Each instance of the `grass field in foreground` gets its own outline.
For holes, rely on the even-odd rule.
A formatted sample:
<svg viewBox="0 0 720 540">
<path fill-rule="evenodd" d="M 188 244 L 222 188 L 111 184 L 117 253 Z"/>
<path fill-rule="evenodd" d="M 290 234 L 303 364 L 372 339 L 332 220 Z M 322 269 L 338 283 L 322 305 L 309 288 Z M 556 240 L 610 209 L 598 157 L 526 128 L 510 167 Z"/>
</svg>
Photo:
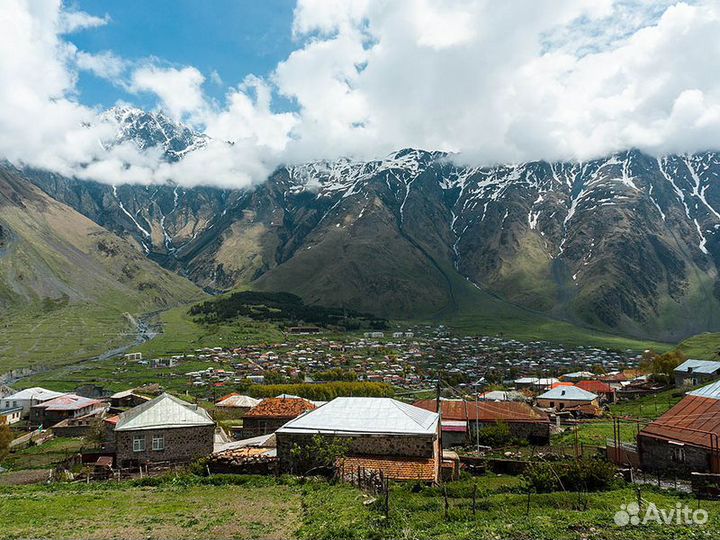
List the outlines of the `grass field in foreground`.
<svg viewBox="0 0 720 540">
<path fill-rule="evenodd" d="M 521 478 L 487 475 L 446 485 L 449 511 L 446 518 L 442 489 L 407 484 L 391 486 L 389 518 L 385 520 L 380 501 L 366 505 L 367 497 L 351 486 L 312 480 L 303 483 L 295 479 L 260 477 L 213 477 L 186 483 L 184 477 L 172 478 L 154 487 L 142 487 L 128 483 L 79 484 L 52 486 L 0 487 L 0 530 L 4 539 L 39 537 L 54 539 L 166 538 L 173 539 L 216 538 L 299 538 L 308 540 L 405 538 L 424 539 L 615 539 L 712 538 L 720 523 L 720 502 L 698 501 L 689 496 L 642 487 L 642 496 L 646 504 L 653 503 L 662 509 L 671 510 L 679 503 L 709 511 L 709 521 L 705 526 L 667 525 L 616 526 L 613 519 L 620 506 L 636 500 L 637 494 L 631 487 L 622 487 L 608 492 L 531 494 L 529 511 Z M 477 513 L 473 515 L 471 497 L 474 482 L 478 493 Z"/>
</svg>

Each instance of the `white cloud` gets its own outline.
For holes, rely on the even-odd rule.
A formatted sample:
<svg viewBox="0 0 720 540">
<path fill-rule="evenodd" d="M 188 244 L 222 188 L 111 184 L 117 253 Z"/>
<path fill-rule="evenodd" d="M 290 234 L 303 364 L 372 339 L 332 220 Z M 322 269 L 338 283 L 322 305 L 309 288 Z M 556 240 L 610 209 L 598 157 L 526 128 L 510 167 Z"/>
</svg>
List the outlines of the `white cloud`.
<svg viewBox="0 0 720 540">
<path fill-rule="evenodd" d="M 0 158 L 109 182 L 159 182 L 171 179 L 186 184 L 209 183 L 241 186 L 262 180 L 277 163 L 339 156 L 376 157 L 406 146 L 462 152 L 466 159 L 484 163 L 538 159 L 587 158 L 634 146 L 654 153 L 720 148 L 720 56 L 717 52 L 720 29 L 720 6 L 712 2 L 694 4 L 629 0 L 517 0 L 501 3 L 488 0 L 346 0 L 298 0 L 292 29 L 298 46 L 265 80 L 249 75 L 241 85 L 229 88 L 223 101 L 210 100 L 203 89 L 207 77 L 193 66 L 168 66 L 156 58 L 134 65 L 108 51 L 94 55 L 77 49 L 63 38 L 64 33 L 107 23 L 109 19 L 63 10 L 60 0 L 3 0 L 0 11 Z M 84 106 L 76 86 L 78 70 L 88 70 L 134 93 L 151 93 L 166 112 L 207 132 L 215 140 L 177 164 L 164 163 L 157 150 L 141 152 L 127 143 L 107 149 L 98 142 L 112 139 L 115 127 L 100 120 L 99 111 Z M 295 112 L 274 112 L 272 94 L 279 94 L 295 103 Z M 223 84 L 216 73 L 206 74 L 213 84 Z"/>
<path fill-rule="evenodd" d="M 153 65 L 147 65 L 134 70 L 128 89 L 132 92 L 151 92 L 157 95 L 161 101 L 164 109 L 176 119 L 180 119 L 185 115 L 191 113 L 198 113 L 204 106 L 204 101 L 202 88 L 205 78 L 199 70 L 194 67 L 175 68 L 171 67 L 166 68 Z"/>
</svg>

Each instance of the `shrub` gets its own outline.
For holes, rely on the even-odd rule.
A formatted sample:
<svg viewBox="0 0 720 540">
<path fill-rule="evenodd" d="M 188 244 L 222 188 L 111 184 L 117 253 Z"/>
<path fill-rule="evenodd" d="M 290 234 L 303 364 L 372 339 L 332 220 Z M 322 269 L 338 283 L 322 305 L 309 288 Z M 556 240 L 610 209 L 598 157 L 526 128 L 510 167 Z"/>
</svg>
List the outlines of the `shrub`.
<svg viewBox="0 0 720 540">
<path fill-rule="evenodd" d="M 544 462 L 534 463 L 527 468 L 523 476 L 534 491 L 547 493 L 560 490 L 575 491 L 599 491 L 608 489 L 613 486 L 616 478 L 616 469 L 614 465 L 602 459 L 582 459 L 577 461 L 555 462 Z"/>
</svg>

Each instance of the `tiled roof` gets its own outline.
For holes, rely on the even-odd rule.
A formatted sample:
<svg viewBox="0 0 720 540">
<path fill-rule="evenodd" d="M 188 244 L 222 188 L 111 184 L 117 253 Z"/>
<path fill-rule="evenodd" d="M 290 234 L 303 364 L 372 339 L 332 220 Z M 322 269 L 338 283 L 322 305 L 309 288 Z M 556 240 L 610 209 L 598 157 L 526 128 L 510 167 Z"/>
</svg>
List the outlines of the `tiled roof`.
<svg viewBox="0 0 720 540">
<path fill-rule="evenodd" d="M 700 447 L 711 447 L 711 433 L 720 434 L 720 400 L 692 395 L 688 395 L 667 412 L 646 427 L 640 432 L 640 436 L 644 436 L 681 442 Z"/>
<path fill-rule="evenodd" d="M 283 418 L 292 419 L 307 411 L 313 410 L 317 407 L 307 400 L 300 398 L 269 398 L 264 400 L 259 404 L 251 409 L 245 414 L 245 418 Z"/>
<path fill-rule="evenodd" d="M 501 421 L 510 423 L 519 422 L 545 423 L 550 421 L 547 415 L 522 402 L 493 402 L 481 401 L 477 402 L 465 401 L 451 401 L 441 400 L 442 420 L 478 420 L 482 422 L 494 422 Z M 416 402 L 415 406 L 431 411 L 436 412 L 436 400 L 430 399 Z"/>
<path fill-rule="evenodd" d="M 346 476 L 359 467 L 369 471 L 382 471 L 384 476 L 390 479 L 397 480 L 409 480 L 432 481 L 436 479 L 436 463 L 435 458 L 385 457 L 360 455 L 342 458 L 338 463 L 338 467 L 345 471 Z"/>
</svg>

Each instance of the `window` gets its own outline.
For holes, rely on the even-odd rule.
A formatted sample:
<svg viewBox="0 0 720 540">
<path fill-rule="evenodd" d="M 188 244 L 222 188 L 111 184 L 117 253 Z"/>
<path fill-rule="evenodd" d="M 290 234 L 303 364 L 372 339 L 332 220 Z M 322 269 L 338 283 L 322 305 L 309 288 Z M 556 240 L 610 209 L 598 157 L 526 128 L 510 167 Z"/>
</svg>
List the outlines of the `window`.
<svg viewBox="0 0 720 540">
<path fill-rule="evenodd" d="M 143 436 L 134 436 L 133 439 L 133 452 L 141 452 L 145 451 L 145 437 Z"/>
<path fill-rule="evenodd" d="M 164 435 L 153 435 L 152 440 L 152 450 L 155 451 L 160 451 L 164 450 Z"/>
<path fill-rule="evenodd" d="M 672 461 L 679 463 L 685 463 L 685 450 L 683 445 L 670 442 L 672 449 Z"/>
</svg>

